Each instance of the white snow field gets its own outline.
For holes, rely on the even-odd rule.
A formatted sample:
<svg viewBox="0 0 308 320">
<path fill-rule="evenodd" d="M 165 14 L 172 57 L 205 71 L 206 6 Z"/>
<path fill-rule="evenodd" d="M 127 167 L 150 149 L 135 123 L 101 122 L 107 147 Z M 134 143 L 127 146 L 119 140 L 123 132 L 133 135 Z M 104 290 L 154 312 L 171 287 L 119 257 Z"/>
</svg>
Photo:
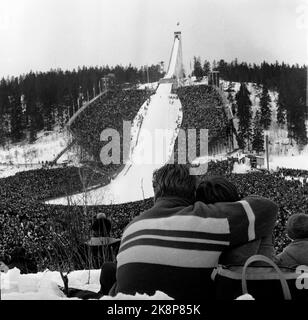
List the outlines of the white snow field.
<svg viewBox="0 0 308 320">
<path fill-rule="evenodd" d="M 2 178 L 13 175 L 18 172 L 41 168 L 41 163 L 47 161 L 52 161 L 60 151 L 62 151 L 69 142 L 69 138 L 67 132 L 56 127 L 53 131 L 42 131 L 37 134 L 37 138 L 34 143 L 30 144 L 24 142 L 12 144 L 6 147 L 0 147 L 0 178 Z M 72 151 L 67 151 L 61 158 L 59 162 L 65 162 L 72 161 L 73 165 L 78 165 L 77 158 Z"/>
<path fill-rule="evenodd" d="M 6 273 L 1 273 L 1 293 L 0 300 L 78 300 L 78 298 L 67 298 L 57 285 L 64 286 L 59 272 L 46 270 L 46 271 L 33 274 L 20 274 L 20 270 L 16 268 L 10 270 Z M 69 287 L 96 292 L 100 291 L 100 285 L 99 281 L 100 275 L 100 270 L 82 270 L 69 273 L 68 277 L 69 281 Z M 116 297 L 104 296 L 100 300 L 174 300 L 170 297 L 158 290 L 152 297 L 145 294 L 128 295 L 119 293 Z"/>
</svg>

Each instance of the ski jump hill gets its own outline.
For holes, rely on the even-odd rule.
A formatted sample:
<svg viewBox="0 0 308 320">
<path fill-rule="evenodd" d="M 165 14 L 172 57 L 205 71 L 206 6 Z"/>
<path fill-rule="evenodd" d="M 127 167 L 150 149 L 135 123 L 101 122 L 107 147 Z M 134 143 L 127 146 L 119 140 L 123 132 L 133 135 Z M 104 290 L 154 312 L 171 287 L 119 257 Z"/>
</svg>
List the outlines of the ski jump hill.
<svg viewBox="0 0 308 320">
<path fill-rule="evenodd" d="M 134 119 L 131 130 L 131 138 L 128 158 L 124 166 L 114 179 L 111 180 L 109 184 L 101 187 L 67 197 L 63 197 L 51 200 L 46 203 L 50 204 L 65 205 L 71 204 L 78 205 L 101 205 L 118 204 L 137 201 L 153 197 L 152 178 L 153 171 L 157 169 L 168 162 L 173 153 L 175 144 L 183 119 L 183 108 L 180 100 L 174 89 L 182 86 L 184 79 L 184 73 L 182 55 L 182 51 L 181 32 L 175 32 L 172 50 L 167 73 L 159 82 L 155 92 L 143 103 Z"/>
</svg>

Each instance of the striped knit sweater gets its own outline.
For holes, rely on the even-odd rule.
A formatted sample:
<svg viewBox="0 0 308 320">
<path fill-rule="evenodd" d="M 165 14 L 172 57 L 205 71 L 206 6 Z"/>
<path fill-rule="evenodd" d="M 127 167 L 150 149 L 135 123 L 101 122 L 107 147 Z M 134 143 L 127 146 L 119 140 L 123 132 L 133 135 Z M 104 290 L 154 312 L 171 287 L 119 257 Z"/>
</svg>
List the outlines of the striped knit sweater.
<svg viewBox="0 0 308 320">
<path fill-rule="evenodd" d="M 173 197 L 159 198 L 151 209 L 146 211 L 134 219 L 125 230 L 122 237 L 119 253 L 117 257 L 117 287 L 115 291 L 130 294 L 141 293 L 154 294 L 157 289 L 176 299 L 196 299 L 211 298 L 213 291 L 213 286 L 210 275 L 222 252 L 232 246 L 236 246 L 267 235 L 271 232 L 276 221 L 278 207 L 270 200 L 263 198 L 252 196 L 238 202 L 228 203 L 219 203 L 207 205 L 199 201 L 192 205 L 183 199 Z"/>
</svg>

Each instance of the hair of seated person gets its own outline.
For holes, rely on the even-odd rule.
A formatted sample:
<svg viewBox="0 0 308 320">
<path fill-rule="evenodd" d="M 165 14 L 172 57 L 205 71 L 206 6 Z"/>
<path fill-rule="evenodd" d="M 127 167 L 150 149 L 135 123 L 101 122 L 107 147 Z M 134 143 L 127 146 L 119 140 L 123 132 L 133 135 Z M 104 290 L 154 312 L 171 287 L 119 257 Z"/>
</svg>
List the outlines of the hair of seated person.
<svg viewBox="0 0 308 320">
<path fill-rule="evenodd" d="M 203 181 L 199 185 L 196 191 L 196 201 L 201 201 L 206 204 L 210 204 L 218 202 L 234 202 L 240 200 L 241 198 L 235 185 L 225 178 L 221 176 L 209 176 Z"/>
<path fill-rule="evenodd" d="M 189 165 L 177 164 L 167 164 L 153 172 L 153 186 L 155 198 L 156 199 L 160 197 L 167 197 L 174 196 L 182 198 L 193 202 L 195 197 L 195 192 L 197 183 L 197 179 L 195 175 L 190 175 Z"/>
<path fill-rule="evenodd" d="M 286 228 L 288 236 L 293 240 L 297 239 L 301 239 L 308 238 L 308 215 L 304 213 L 295 213 L 289 217 L 286 224 Z"/>
</svg>

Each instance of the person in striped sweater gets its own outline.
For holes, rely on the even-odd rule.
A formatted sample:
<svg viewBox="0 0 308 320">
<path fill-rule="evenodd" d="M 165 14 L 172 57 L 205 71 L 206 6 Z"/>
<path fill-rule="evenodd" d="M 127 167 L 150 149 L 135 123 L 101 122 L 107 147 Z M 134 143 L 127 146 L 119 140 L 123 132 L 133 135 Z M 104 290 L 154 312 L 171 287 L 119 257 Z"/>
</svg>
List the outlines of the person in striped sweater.
<svg viewBox="0 0 308 320">
<path fill-rule="evenodd" d="M 230 247 L 239 245 L 268 235 L 271 227 L 276 220 L 278 208 L 276 204 L 268 199 L 255 196 L 251 196 L 237 202 L 222 202 L 208 205 L 199 201 L 195 202 L 195 196 L 197 181 L 196 176 L 190 174 L 189 167 L 185 165 L 167 164 L 153 173 L 154 206 L 133 219 L 131 223 L 126 227 L 122 236 L 119 252 L 117 258 L 116 285 L 114 289 L 114 294 L 119 292 L 128 294 L 145 293 L 152 295 L 158 290 L 163 292 L 176 299 L 213 299 L 213 284 L 210 276 L 219 259 L 222 252 Z"/>
</svg>

